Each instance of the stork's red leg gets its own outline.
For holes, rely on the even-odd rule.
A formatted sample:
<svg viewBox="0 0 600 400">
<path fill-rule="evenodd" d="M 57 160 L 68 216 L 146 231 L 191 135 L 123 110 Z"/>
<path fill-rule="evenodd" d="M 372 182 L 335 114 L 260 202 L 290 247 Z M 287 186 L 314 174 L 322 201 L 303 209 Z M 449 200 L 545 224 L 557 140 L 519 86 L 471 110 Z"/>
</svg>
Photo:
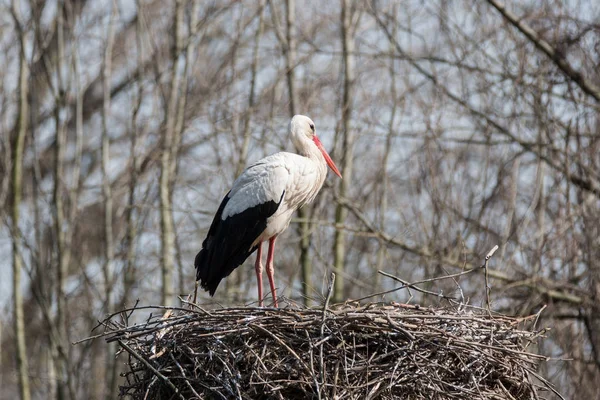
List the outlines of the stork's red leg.
<svg viewBox="0 0 600 400">
<path fill-rule="evenodd" d="M 267 259 L 266 269 L 268 277 L 275 308 L 278 307 L 278 303 L 276 294 L 276 290 L 274 282 L 274 267 L 273 263 L 274 253 L 274 249 L 276 237 L 272 237 L 269 241 L 269 245 Z"/>
<path fill-rule="evenodd" d="M 262 242 L 258 244 L 256 260 L 255 265 L 255 269 L 257 278 L 258 294 L 259 306 L 263 308 L 263 301 L 262 282 L 262 278 L 263 266 L 261 262 L 262 254 Z"/>
</svg>

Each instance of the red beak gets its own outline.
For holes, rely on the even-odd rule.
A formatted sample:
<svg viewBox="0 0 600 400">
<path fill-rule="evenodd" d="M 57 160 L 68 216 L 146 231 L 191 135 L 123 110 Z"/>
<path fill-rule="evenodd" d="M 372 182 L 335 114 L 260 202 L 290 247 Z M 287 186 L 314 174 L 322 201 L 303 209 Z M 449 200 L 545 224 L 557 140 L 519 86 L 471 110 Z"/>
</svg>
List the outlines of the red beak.
<svg viewBox="0 0 600 400">
<path fill-rule="evenodd" d="M 314 134 L 313 139 L 313 140 L 316 145 L 323 155 L 327 164 L 331 169 L 338 177 L 342 178 L 342 176 L 337 167 L 323 146 L 321 142 L 318 137 Z"/>
</svg>

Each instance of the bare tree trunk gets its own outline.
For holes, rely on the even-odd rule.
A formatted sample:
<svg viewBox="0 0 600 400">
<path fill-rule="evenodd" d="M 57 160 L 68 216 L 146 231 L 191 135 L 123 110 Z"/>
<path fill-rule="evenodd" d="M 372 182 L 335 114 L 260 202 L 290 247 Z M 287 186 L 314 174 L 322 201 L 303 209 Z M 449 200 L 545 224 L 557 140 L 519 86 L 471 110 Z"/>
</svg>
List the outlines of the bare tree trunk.
<svg viewBox="0 0 600 400">
<path fill-rule="evenodd" d="M 295 31 L 295 0 L 286 0 L 286 19 L 287 23 L 286 28 L 286 44 L 284 48 L 286 49 L 285 56 L 286 54 L 286 73 L 289 101 L 289 112 L 291 118 L 296 114 L 296 105 L 297 107 L 295 84 L 295 73 L 294 71 L 296 54 Z"/>
<path fill-rule="evenodd" d="M 392 141 L 394 136 L 394 125 L 397 107 L 396 78 L 395 68 L 396 62 L 394 58 L 390 58 L 390 95 L 393 101 L 390 111 L 390 118 L 388 124 L 388 129 L 382 161 L 381 170 L 381 189 L 379 209 L 379 228 L 382 232 L 387 230 L 385 225 L 388 201 L 387 202 L 389 178 L 387 167 L 392 145 Z M 376 259 L 376 270 L 382 270 L 387 245 L 385 241 L 380 238 Z M 375 289 L 379 290 L 380 279 L 381 275 L 375 271 Z M 393 15 L 396 15 L 396 7 L 394 7 Z M 390 43 L 390 53 L 394 50 Z M 394 35 L 397 33 L 394 30 Z"/>
<path fill-rule="evenodd" d="M 172 154 L 177 117 L 177 109 L 180 83 L 179 60 L 179 53 L 182 46 L 183 15 L 184 9 L 183 0 L 176 0 L 174 23 L 175 46 L 172 57 L 172 75 L 170 93 L 166 113 L 166 127 L 163 139 L 163 143 L 161 156 L 160 195 L 161 233 L 162 280 L 161 301 L 162 305 L 172 305 L 174 301 L 173 296 L 174 286 L 173 282 L 174 264 L 175 236 L 170 192 L 171 184 Z"/>
<path fill-rule="evenodd" d="M 187 90 L 189 71 L 192 62 L 193 52 L 192 41 L 197 32 L 199 8 L 200 4 L 199 0 L 193 0 L 193 4 L 190 17 L 184 64 L 182 76 L 181 89 L 182 92 L 178 100 L 177 113 L 174 139 L 171 150 L 171 169 L 170 174 L 172 180 L 175 180 L 178 171 L 177 164 L 177 160 L 184 130 L 185 116 L 185 112 L 187 101 Z M 185 292 L 185 272 L 184 268 L 188 265 L 182 261 L 180 248 L 178 244 L 176 228 L 174 225 L 174 241 L 177 258 L 179 277 L 179 293 L 183 295 Z M 183 46 L 183 40 L 181 37 L 179 46 Z"/>
<path fill-rule="evenodd" d="M 296 55 L 295 30 L 295 0 L 286 0 L 286 18 L 287 22 L 286 37 L 286 72 L 289 100 L 289 113 L 291 119 L 297 112 L 297 103 L 295 85 L 295 75 L 294 71 Z M 297 228 L 297 232 L 300 238 L 300 256 L 299 261 L 301 269 L 301 274 L 303 282 L 302 287 L 302 295 L 304 303 L 307 307 L 311 305 L 310 293 L 312 270 L 309 254 L 311 237 L 310 232 L 311 227 L 308 219 L 309 215 L 308 208 L 300 208 L 298 212 L 299 223 Z"/>
<path fill-rule="evenodd" d="M 544 185 L 546 165 L 539 159 L 536 176 L 536 183 L 538 194 L 538 199 L 536 209 L 536 223 L 537 227 L 535 247 L 536 247 L 536 257 L 534 263 L 535 272 L 539 274 L 543 266 L 542 262 L 544 242 L 546 205 L 546 197 Z M 538 141 L 541 148 L 544 144 L 541 131 L 538 136 Z M 540 152 L 544 151 L 542 148 Z"/>
<path fill-rule="evenodd" d="M 52 299 L 56 285 L 56 275 L 54 271 L 43 274 L 48 261 L 45 257 L 45 247 L 43 241 L 43 229 L 35 229 L 36 256 L 32 260 L 32 280 L 31 291 L 33 296 L 38 298 L 46 329 L 45 336 L 47 346 L 43 355 L 47 360 L 48 378 L 46 388 L 47 399 L 55 399 L 57 395 L 57 380 L 56 365 L 58 361 L 56 357 L 56 328 L 55 323 L 52 319 L 53 308 Z M 38 148 L 35 122 L 37 118 L 38 103 L 37 88 L 33 83 L 30 92 L 30 124 L 28 129 L 30 137 L 30 146 L 32 154 L 36 155 L 31 166 L 32 171 L 31 178 L 33 209 L 33 219 L 36 227 L 44 226 L 40 201 L 42 193 L 40 186 L 42 179 Z M 44 280 L 35 277 L 45 276 Z"/>
<path fill-rule="evenodd" d="M 126 246 L 127 250 L 125 268 L 123 276 L 123 285 L 124 289 L 120 304 L 120 309 L 125 308 L 136 281 L 136 269 L 135 265 L 136 253 L 136 242 L 137 228 L 134 214 L 136 197 L 135 192 L 138 180 L 138 169 L 137 144 L 139 133 L 137 119 L 141 105 L 143 96 L 143 85 L 138 80 L 137 84 L 136 97 L 131 118 L 131 126 L 132 132 L 130 144 L 131 164 L 130 168 L 131 172 L 131 176 L 129 182 L 129 189 L 126 216 L 127 223 Z M 138 65 L 143 65 L 144 59 L 144 52 L 142 36 L 142 30 L 143 28 L 142 5 L 140 0 L 136 0 L 137 17 L 136 20 L 136 41 Z"/>
<path fill-rule="evenodd" d="M 19 90 L 19 101 L 17 135 L 14 141 L 12 153 L 13 157 L 12 170 L 12 250 L 13 294 L 13 314 L 16 354 L 18 376 L 20 399 L 25 400 L 31 400 L 28 365 L 26 350 L 23 298 L 21 291 L 22 253 L 21 252 L 21 234 L 19 226 L 21 197 L 22 193 L 22 177 L 23 157 L 29 109 L 28 104 L 28 87 L 29 73 L 25 50 L 26 37 L 19 20 L 19 5 L 17 1 L 13 1 L 12 8 L 14 18 L 20 34 L 19 39 L 20 43 Z"/>
<path fill-rule="evenodd" d="M 57 381 L 55 360 L 53 352 L 49 346 L 46 351 L 47 362 L 48 376 L 48 392 L 47 394 L 49 399 L 54 399 L 57 395 Z M 47 335 L 51 337 L 51 334 Z"/>
<path fill-rule="evenodd" d="M 55 92 L 56 105 L 54 114 L 56 136 L 53 198 L 55 215 L 54 221 L 58 263 L 57 270 L 57 290 L 56 319 L 58 336 L 55 344 L 56 348 L 55 356 L 58 360 L 58 375 L 59 383 L 57 389 L 57 399 L 62 400 L 68 397 L 74 399 L 74 391 L 71 385 L 69 366 L 67 316 L 67 301 L 65 289 L 70 253 L 67 243 L 65 231 L 66 221 L 63 202 L 64 188 L 64 169 L 63 164 L 66 136 L 65 127 L 61 119 L 61 112 L 64 102 L 64 87 L 61 63 L 65 61 L 64 40 L 64 21 L 63 16 L 64 4 L 60 3 L 58 7 L 57 16 L 57 60 L 56 64 L 57 88 Z"/>
<path fill-rule="evenodd" d="M 508 207 L 506 218 L 506 226 L 502 235 L 502 245 L 501 243 L 499 258 L 504 261 L 507 246 L 513 227 L 513 220 L 516 213 L 519 175 L 520 167 L 520 158 L 516 158 L 513 162 L 511 169 L 511 178 Z"/>
<path fill-rule="evenodd" d="M 137 231 L 134 211 L 136 207 L 135 202 L 136 200 L 135 193 L 138 177 L 138 159 L 136 154 L 138 129 L 134 126 L 130 144 L 131 156 L 131 170 L 126 217 L 127 223 L 126 246 L 127 250 L 125 268 L 123 275 L 123 295 L 120 304 L 120 309 L 125 308 L 136 281 L 136 269 L 135 265 L 136 253 L 136 237 Z M 136 110 L 133 115 L 138 115 Z M 139 110 L 139 104 L 136 108 Z"/>
<path fill-rule="evenodd" d="M 342 0 L 341 18 L 342 22 L 342 43 L 344 70 L 344 78 L 342 108 L 342 170 L 344 175 L 344 179 L 340 180 L 339 189 L 339 197 L 343 199 L 346 197 L 352 177 L 353 157 L 353 134 L 351 129 L 352 103 L 352 91 L 354 80 L 354 40 L 351 25 L 352 25 L 351 4 L 351 0 Z M 345 236 L 345 231 L 342 229 L 336 229 L 334 241 L 334 269 L 336 276 L 333 297 L 333 302 L 339 302 L 343 301 L 344 295 L 344 272 L 346 251 Z M 347 215 L 347 209 L 339 203 L 336 207 L 335 224 L 338 226 L 344 225 Z"/>
<path fill-rule="evenodd" d="M 274 6 L 273 2 L 270 2 L 271 12 L 275 29 L 275 32 L 282 47 L 285 58 L 286 70 L 286 80 L 289 100 L 288 105 L 288 109 L 290 118 L 294 116 L 297 112 L 298 102 L 296 96 L 295 68 L 296 56 L 295 17 L 295 0 L 286 0 L 286 28 L 284 36 L 280 28 L 278 21 L 277 11 Z M 297 232 L 301 239 L 300 244 L 300 263 L 303 281 L 303 297 L 306 305 L 310 304 L 309 295 L 309 287 L 308 283 L 312 274 L 312 267 L 310 263 L 309 253 L 310 243 L 310 227 L 308 221 L 308 213 L 306 209 L 298 209 L 299 224 L 297 228 Z"/>
<path fill-rule="evenodd" d="M 247 163 L 250 140 L 251 139 L 250 124 L 255 106 L 255 93 L 256 79 L 258 71 L 259 55 L 259 48 L 260 42 L 264 29 L 264 16 L 265 0 L 260 0 L 259 7 L 259 21 L 256 33 L 254 39 L 255 39 L 252 57 L 251 68 L 251 75 L 247 111 L 243 129 L 243 141 L 240 152 L 240 156 L 235 175 L 238 176 L 242 173 Z"/>
<path fill-rule="evenodd" d="M 110 180 L 108 173 L 110 158 L 110 140 L 108 130 L 108 126 L 110 118 L 112 57 L 114 38 L 114 22 L 116 18 L 117 6 L 113 0 L 107 36 L 107 41 L 104 55 L 103 84 L 102 143 L 101 149 L 102 157 L 102 187 L 104 206 L 104 221 L 105 257 L 103 268 L 105 312 L 110 312 L 112 308 L 112 288 L 113 284 L 112 271 L 115 253 L 114 248 L 113 221 L 113 198 Z M 113 342 L 107 346 L 105 377 L 105 396 L 107 400 L 113 398 L 116 393 L 117 372 L 115 359 L 116 347 Z"/>
<path fill-rule="evenodd" d="M 264 29 L 264 12 L 266 0 L 260 0 L 259 5 L 259 17 L 258 26 L 254 38 L 254 45 L 252 54 L 250 83 L 248 97 L 248 104 L 243 123 L 242 143 L 240 149 L 240 153 L 235 172 L 236 177 L 240 175 L 246 167 L 248 160 L 248 153 L 250 145 L 251 135 L 250 125 L 252 120 L 252 116 L 255 110 L 256 104 L 256 81 L 258 72 L 259 58 L 259 48 Z M 237 294 L 243 281 L 252 281 L 253 269 L 242 270 L 237 269 L 232 273 L 232 277 L 236 279 L 236 286 L 238 289 Z"/>
<path fill-rule="evenodd" d="M 234 302 L 239 303 L 241 296 L 242 271 L 238 268 L 233 271 L 225 282 L 224 289 L 224 296 Z M 228 116 L 228 127 L 233 134 L 236 135 L 240 132 L 240 108 L 236 101 L 226 113 Z M 237 44 L 234 44 L 229 55 L 229 60 L 227 60 L 228 68 L 230 71 L 230 76 L 234 77 L 237 76 L 237 56 L 238 48 Z M 232 23 L 232 25 L 236 25 L 234 33 L 232 32 L 234 43 L 238 42 L 243 30 L 241 23 L 241 18 L 238 18 L 236 23 Z M 234 88 L 229 85 L 224 95 L 227 97 L 234 97 Z M 234 145 L 237 141 L 232 138 Z"/>
<path fill-rule="evenodd" d="M 73 47 L 73 67 L 76 95 L 75 114 L 75 153 L 73 163 L 69 200 L 71 205 L 69 216 L 69 221 L 75 222 L 79 208 L 76 205 L 79 199 L 79 192 L 81 184 L 81 167 L 83 151 L 83 97 L 85 89 L 81 84 L 82 79 L 80 67 L 80 56 L 76 42 Z M 102 375 L 107 369 L 106 365 L 102 363 L 94 363 L 93 372 L 94 376 L 98 378 L 93 380 L 90 389 L 92 393 L 98 393 L 95 399 L 101 399 L 101 392 L 105 390 L 104 380 L 100 379 Z M 107 349 L 99 343 L 93 343 L 90 356 L 96 359 L 95 354 L 99 360 L 103 359 L 103 351 Z M 49 363 L 50 373 L 54 375 L 54 381 L 56 378 L 56 362 L 50 357 Z M 70 249 L 73 239 L 73 228 L 67 234 L 67 244 Z M 70 22 L 73 23 L 76 19 L 71 17 Z M 53 389 L 56 397 L 56 388 Z"/>
</svg>

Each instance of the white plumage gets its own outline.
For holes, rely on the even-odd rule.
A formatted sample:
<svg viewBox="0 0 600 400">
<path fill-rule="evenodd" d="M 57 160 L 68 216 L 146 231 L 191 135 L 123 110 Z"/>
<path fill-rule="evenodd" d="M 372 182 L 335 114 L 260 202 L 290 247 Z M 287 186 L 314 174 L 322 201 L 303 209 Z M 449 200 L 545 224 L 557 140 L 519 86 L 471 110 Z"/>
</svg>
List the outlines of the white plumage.
<svg viewBox="0 0 600 400">
<path fill-rule="evenodd" d="M 305 204 L 312 201 L 322 186 L 326 175 L 326 170 L 308 158 L 291 153 L 281 152 L 265 158 L 248 168 L 235 182 L 230 193 L 230 199 L 223 211 L 221 219 L 224 220 L 256 205 L 270 201 L 281 202 L 276 212 L 267 219 L 267 227 L 265 231 L 253 245 L 266 240 L 283 232 L 289 224 L 294 212 Z"/>
<path fill-rule="evenodd" d="M 195 262 L 197 277 L 203 287 L 213 295 L 221 279 L 227 276 L 253 252 L 258 249 L 257 260 L 255 265 L 258 283 L 259 302 L 262 306 L 262 277 L 261 246 L 262 242 L 269 240 L 269 251 L 267 263 L 267 271 L 275 306 L 277 302 L 273 277 L 273 250 L 276 237 L 288 227 L 294 212 L 305 204 L 313 200 L 323 185 L 326 175 L 328 166 L 341 178 L 339 171 L 323 147 L 315 132 L 314 124 L 310 118 L 297 114 L 290 123 L 291 139 L 300 154 L 281 152 L 264 158 L 247 168 L 235 181 L 232 188 L 223 200 Z"/>
</svg>

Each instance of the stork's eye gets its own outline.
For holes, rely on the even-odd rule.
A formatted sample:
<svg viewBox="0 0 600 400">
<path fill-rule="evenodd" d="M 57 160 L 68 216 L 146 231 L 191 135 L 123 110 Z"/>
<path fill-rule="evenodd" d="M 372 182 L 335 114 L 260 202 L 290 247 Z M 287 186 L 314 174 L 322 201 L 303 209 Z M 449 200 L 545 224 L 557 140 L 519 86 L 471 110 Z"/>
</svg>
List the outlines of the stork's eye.
<svg viewBox="0 0 600 400">
<path fill-rule="evenodd" d="M 315 128 L 314 124 L 310 123 L 312 124 L 309 125 L 313 133 L 315 132 Z"/>
</svg>

